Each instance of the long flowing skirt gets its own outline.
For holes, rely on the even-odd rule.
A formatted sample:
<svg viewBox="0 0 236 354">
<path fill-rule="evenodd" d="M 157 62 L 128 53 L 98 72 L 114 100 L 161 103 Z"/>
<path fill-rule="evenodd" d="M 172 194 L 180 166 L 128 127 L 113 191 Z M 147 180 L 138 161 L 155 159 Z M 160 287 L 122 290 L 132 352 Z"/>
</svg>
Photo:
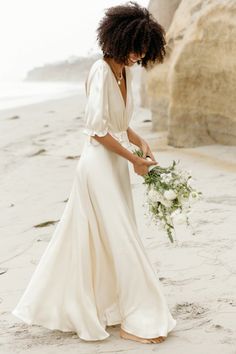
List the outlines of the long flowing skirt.
<svg viewBox="0 0 236 354">
<path fill-rule="evenodd" d="M 147 255 L 138 232 L 127 160 L 119 155 L 107 149 L 92 138 L 93 142 L 87 141 L 84 145 L 82 153 L 77 165 L 74 179 L 69 197 L 61 218 L 34 272 L 28 285 L 12 313 L 26 323 L 39 325 L 51 329 L 76 332 L 81 339 L 88 340 L 101 340 L 110 336 L 105 326 L 120 324 L 123 329 L 137 336 L 148 338 L 166 336 L 176 325 L 176 321 L 172 316 L 168 308 L 161 284 Z"/>
</svg>

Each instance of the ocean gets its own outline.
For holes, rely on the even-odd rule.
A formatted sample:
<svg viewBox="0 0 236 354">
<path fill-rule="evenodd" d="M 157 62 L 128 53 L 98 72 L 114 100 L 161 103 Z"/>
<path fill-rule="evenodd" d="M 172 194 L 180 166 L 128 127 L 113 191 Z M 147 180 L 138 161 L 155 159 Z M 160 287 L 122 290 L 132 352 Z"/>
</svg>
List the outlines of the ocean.
<svg viewBox="0 0 236 354">
<path fill-rule="evenodd" d="M 83 82 L 54 82 L 24 81 L 19 81 L 15 82 L 0 82 L 0 110 L 9 109 L 34 103 L 41 102 L 46 100 L 57 99 L 69 96 L 77 93 L 81 94 L 84 90 L 85 91 Z"/>
</svg>

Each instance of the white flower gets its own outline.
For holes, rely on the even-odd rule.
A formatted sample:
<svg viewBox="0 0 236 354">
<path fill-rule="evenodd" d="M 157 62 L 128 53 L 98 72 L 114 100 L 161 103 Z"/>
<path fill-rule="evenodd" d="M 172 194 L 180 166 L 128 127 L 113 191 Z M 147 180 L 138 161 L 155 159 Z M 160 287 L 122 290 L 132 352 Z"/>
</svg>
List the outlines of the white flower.
<svg viewBox="0 0 236 354">
<path fill-rule="evenodd" d="M 161 181 L 165 183 L 169 183 L 171 181 L 172 177 L 171 173 L 163 173 L 161 176 Z"/>
<path fill-rule="evenodd" d="M 162 204 L 166 207 L 168 208 L 172 206 L 172 200 L 168 200 L 163 198 L 160 200 L 161 204 Z"/>
<path fill-rule="evenodd" d="M 159 193 L 155 190 L 154 189 L 150 189 L 150 191 L 148 193 L 148 197 L 151 202 L 157 202 L 161 200 L 162 198 L 160 194 L 161 193 Z"/>
<path fill-rule="evenodd" d="M 172 190 L 166 190 L 164 193 L 164 197 L 168 200 L 174 200 L 177 196 L 177 194 Z"/>
<path fill-rule="evenodd" d="M 150 189 L 150 191 L 148 193 L 148 197 L 150 202 L 154 203 L 159 202 L 166 207 L 167 207 L 167 208 L 172 206 L 172 201 L 164 198 L 163 195 L 154 189 Z"/>
</svg>

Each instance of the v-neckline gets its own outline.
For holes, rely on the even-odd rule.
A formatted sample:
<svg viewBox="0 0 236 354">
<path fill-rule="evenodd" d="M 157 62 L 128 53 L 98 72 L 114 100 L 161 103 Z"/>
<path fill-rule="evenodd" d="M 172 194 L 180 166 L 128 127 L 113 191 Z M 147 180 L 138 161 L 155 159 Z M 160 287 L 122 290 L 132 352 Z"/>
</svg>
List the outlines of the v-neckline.
<svg viewBox="0 0 236 354">
<path fill-rule="evenodd" d="M 124 99 L 124 98 L 120 89 L 114 73 L 113 72 L 109 64 L 102 58 L 101 59 L 104 63 L 105 61 L 105 63 L 109 68 L 112 75 L 116 83 L 116 86 L 118 90 L 123 103 L 125 109 L 127 108 L 128 94 L 128 77 L 126 68 L 124 65 L 125 70 L 126 86 L 126 103 Z"/>
</svg>

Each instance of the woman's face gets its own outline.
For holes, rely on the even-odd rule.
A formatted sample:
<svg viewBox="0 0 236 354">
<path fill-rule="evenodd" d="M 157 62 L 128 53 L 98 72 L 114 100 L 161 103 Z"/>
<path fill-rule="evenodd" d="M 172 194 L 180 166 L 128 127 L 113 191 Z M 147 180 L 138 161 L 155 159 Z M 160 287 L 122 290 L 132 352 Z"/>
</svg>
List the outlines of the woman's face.
<svg viewBox="0 0 236 354">
<path fill-rule="evenodd" d="M 139 60 L 140 60 L 145 57 L 145 53 L 142 53 L 142 55 L 132 52 L 129 54 L 128 61 L 128 66 L 132 66 L 133 65 Z"/>
</svg>

